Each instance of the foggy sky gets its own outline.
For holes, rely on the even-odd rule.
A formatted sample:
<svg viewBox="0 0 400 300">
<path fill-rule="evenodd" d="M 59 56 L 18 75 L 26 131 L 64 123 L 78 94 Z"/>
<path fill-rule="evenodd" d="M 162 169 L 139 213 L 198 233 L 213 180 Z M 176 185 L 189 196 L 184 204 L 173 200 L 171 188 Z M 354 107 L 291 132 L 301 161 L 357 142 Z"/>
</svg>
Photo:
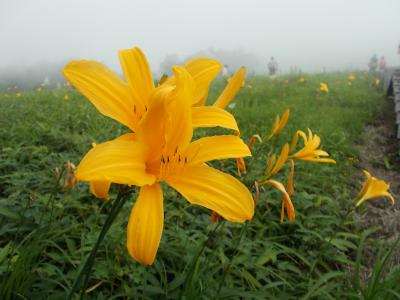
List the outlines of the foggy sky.
<svg viewBox="0 0 400 300">
<path fill-rule="evenodd" d="M 320 71 L 325 67 L 329 70 L 359 68 L 365 68 L 369 58 L 374 53 L 385 56 L 389 65 L 400 64 L 400 56 L 396 53 L 400 40 L 400 0 L 394 0 L 277 0 L 271 1 L 263 0 L 203 0 L 199 1 L 183 0 L 112 1 L 96 0 L 0 0 L 0 68 L 12 65 L 22 66 L 44 62 L 58 62 L 73 59 L 95 59 L 105 63 L 115 70 L 119 70 L 117 49 L 139 46 L 146 54 L 154 71 L 158 71 L 160 64 L 167 55 L 174 54 L 181 58 L 209 49 L 224 51 L 240 51 L 256 54 L 261 62 L 260 68 L 265 69 L 270 56 L 274 56 L 284 71 L 295 65 L 306 71 Z"/>
</svg>

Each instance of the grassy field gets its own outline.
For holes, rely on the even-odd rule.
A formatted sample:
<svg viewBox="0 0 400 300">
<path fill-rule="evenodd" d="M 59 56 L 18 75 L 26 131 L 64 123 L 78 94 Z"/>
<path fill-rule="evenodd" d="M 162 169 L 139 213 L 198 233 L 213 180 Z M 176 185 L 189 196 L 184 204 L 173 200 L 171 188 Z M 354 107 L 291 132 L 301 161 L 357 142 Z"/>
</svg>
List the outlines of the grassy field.
<svg viewBox="0 0 400 300">
<path fill-rule="evenodd" d="M 400 299 L 399 269 L 386 272 L 385 278 L 378 275 L 365 282 L 358 282 L 361 252 L 365 244 L 380 247 L 385 254 L 388 248 L 377 239 L 368 239 L 368 231 L 353 220 L 353 216 L 341 224 L 342 217 L 361 187 L 361 171 L 358 167 L 358 154 L 355 147 L 366 124 L 373 120 L 385 100 L 379 89 L 370 85 L 373 80 L 360 73 L 352 85 L 348 84 L 347 73 L 307 75 L 303 84 L 297 76 L 281 77 L 274 80 L 260 76 L 247 78 L 246 83 L 253 86 L 242 89 L 234 101 L 235 107 L 230 110 L 238 121 L 242 137 L 247 141 L 252 134 L 259 134 L 264 137 L 269 134 L 275 115 L 289 108 L 290 116 L 287 128 L 267 145 L 256 145 L 254 158 L 246 159 L 248 173 L 240 178 L 250 188 L 262 175 L 268 150 L 277 152 L 285 142 L 290 142 L 295 131 L 311 129 L 321 137 L 323 148 L 336 160 L 338 164 L 299 163 L 296 167 L 295 179 L 296 191 L 293 200 L 296 210 L 296 221 L 280 223 L 281 194 L 266 186 L 261 192 L 254 219 L 247 226 L 225 222 L 210 223 L 210 212 L 203 208 L 191 206 L 173 190 L 166 187 L 164 233 L 154 266 L 146 267 L 132 261 L 126 250 L 126 224 L 135 196 L 127 203 L 111 228 L 99 250 L 86 292 L 86 298 L 98 299 L 360 299 Z M 90 196 L 87 185 L 81 183 L 71 190 L 64 189 L 64 164 L 68 161 L 78 164 L 93 142 L 100 143 L 127 131 L 121 125 L 99 114 L 86 99 L 72 89 L 50 91 L 44 90 L 14 95 L 0 94 L 0 299 L 64 299 L 71 287 L 85 258 L 93 246 L 112 205 Z M 214 162 L 215 167 L 236 174 L 235 161 Z M 209 95 L 211 104 L 225 85 L 221 79 L 215 83 Z M 322 80 L 329 84 L 329 94 L 319 92 L 319 84 Z M 284 169 L 279 178 L 284 182 L 289 170 Z M 115 199 L 116 187 L 110 197 Z"/>
</svg>

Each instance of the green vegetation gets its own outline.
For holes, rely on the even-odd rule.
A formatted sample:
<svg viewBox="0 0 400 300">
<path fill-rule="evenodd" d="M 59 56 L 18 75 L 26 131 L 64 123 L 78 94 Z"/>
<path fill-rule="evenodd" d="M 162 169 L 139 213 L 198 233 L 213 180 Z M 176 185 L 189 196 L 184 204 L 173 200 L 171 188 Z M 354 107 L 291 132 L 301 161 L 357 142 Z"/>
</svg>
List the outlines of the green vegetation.
<svg viewBox="0 0 400 300">
<path fill-rule="evenodd" d="M 310 128 L 321 137 L 324 149 L 336 160 L 337 164 L 300 163 L 296 165 L 295 182 L 296 192 L 292 199 L 296 209 L 296 221 L 280 223 L 281 195 L 274 189 L 265 187 L 261 192 L 254 219 L 247 225 L 226 223 L 210 223 L 210 212 L 203 208 L 191 206 L 174 191 L 166 188 L 164 232 L 155 265 L 145 267 L 133 261 L 126 252 L 126 225 L 135 194 L 124 206 L 100 247 L 87 288 L 86 297 L 93 299 L 216 299 L 400 299 L 400 269 L 385 270 L 389 245 L 368 237 L 371 233 L 350 219 L 342 224 L 341 219 L 362 185 L 357 179 L 361 172 L 357 167 L 357 153 L 355 147 L 366 123 L 372 121 L 385 100 L 376 88 L 371 86 L 371 79 L 358 74 L 352 85 L 348 85 L 347 74 L 305 75 L 306 82 L 300 83 L 297 76 L 272 80 L 264 77 L 248 77 L 247 82 L 253 88 L 243 88 L 233 102 L 237 104 L 231 111 L 236 117 L 244 140 L 257 133 L 264 137 L 269 133 L 276 114 L 290 108 L 289 122 L 282 134 L 272 140 L 268 147 L 277 153 L 284 142 L 290 142 L 295 131 Z M 126 132 L 118 123 L 99 114 L 86 99 L 72 89 L 24 93 L 20 96 L 0 94 L 0 299 L 64 299 L 94 244 L 113 203 L 100 201 L 89 194 L 87 185 L 82 183 L 69 190 L 64 187 L 65 163 L 69 161 L 77 164 L 94 142 L 100 143 Z M 255 157 L 246 160 L 249 172 L 241 178 L 250 189 L 265 167 L 266 154 L 264 145 L 255 145 Z M 360 281 L 363 249 L 366 244 L 380 248 L 370 279 Z M 216 167 L 234 174 L 237 168 L 234 161 L 215 162 Z M 218 96 L 225 83 L 217 80 L 210 93 L 210 103 Z M 318 91 L 321 80 L 329 84 L 329 93 L 323 94 Z M 279 178 L 284 183 L 289 170 L 284 169 Z M 111 199 L 115 199 L 118 187 L 114 187 Z"/>
</svg>

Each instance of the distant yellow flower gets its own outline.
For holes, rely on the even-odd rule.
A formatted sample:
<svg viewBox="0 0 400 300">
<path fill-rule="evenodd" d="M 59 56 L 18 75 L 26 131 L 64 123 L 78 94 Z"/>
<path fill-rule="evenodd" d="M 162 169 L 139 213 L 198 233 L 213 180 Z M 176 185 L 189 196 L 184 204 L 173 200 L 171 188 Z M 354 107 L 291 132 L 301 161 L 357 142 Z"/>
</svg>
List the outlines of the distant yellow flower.
<svg viewBox="0 0 400 300">
<path fill-rule="evenodd" d="M 379 86 L 380 82 L 380 79 L 376 79 L 375 78 L 374 83 L 375 86 Z"/>
<path fill-rule="evenodd" d="M 305 78 L 303 76 L 299 78 L 299 81 L 300 83 L 304 83 L 305 82 Z"/>
<path fill-rule="evenodd" d="M 67 95 L 66 95 L 62 98 L 65 100 L 69 100 L 69 96 Z"/>
<path fill-rule="evenodd" d="M 191 142 L 196 119 L 199 125 L 215 123 L 229 124 L 229 116 L 217 110 L 211 110 L 215 118 L 200 111 L 193 112 L 192 104 L 204 93 L 200 91 L 195 78 L 185 67 L 174 67 L 173 83 L 165 83 L 155 89 L 147 62 L 138 48 L 120 51 L 120 55 L 125 76 L 128 80 L 128 84 L 99 63 L 84 61 L 71 63 L 64 69 L 64 73 L 74 86 L 83 92 L 102 113 L 115 119 L 136 132 L 126 134 L 114 140 L 97 145 L 88 152 L 77 167 L 76 180 L 89 182 L 92 193 L 101 198 L 107 198 L 110 183 L 114 183 L 141 186 L 140 192 L 130 216 L 127 231 L 127 245 L 130 255 L 138 261 L 147 264 L 153 264 L 162 234 L 164 213 L 161 182 L 165 182 L 176 190 L 191 203 L 209 208 L 229 221 L 243 222 L 252 218 L 254 211 L 254 202 L 248 189 L 236 178 L 208 166 L 206 162 L 218 159 L 239 158 L 251 155 L 249 149 L 238 136 L 230 135 L 206 137 Z M 194 73 L 205 76 L 207 69 L 198 68 Z M 227 121 L 221 121 L 221 115 L 227 116 Z"/>
<path fill-rule="evenodd" d="M 19 92 L 17 94 L 16 92 L 16 97 L 21 97 L 22 94 Z"/>
<path fill-rule="evenodd" d="M 328 93 L 329 92 L 328 85 L 327 83 L 322 83 L 321 81 L 320 86 L 320 91 L 326 93 Z"/>
<path fill-rule="evenodd" d="M 392 195 L 387 191 L 391 186 L 384 181 L 371 176 L 371 175 L 368 171 L 364 170 L 364 173 L 367 177 L 357 197 L 354 201 L 355 206 L 357 207 L 363 203 L 364 201 L 379 197 L 388 197 L 393 205 L 395 201 Z"/>
<path fill-rule="evenodd" d="M 270 135 L 266 138 L 267 142 L 269 140 L 274 136 L 276 136 L 280 134 L 285 127 L 289 118 L 290 111 L 288 108 L 283 114 L 281 119 L 278 113 L 276 116 Z"/>
<path fill-rule="evenodd" d="M 353 81 L 357 78 L 353 75 L 351 73 L 348 77 L 349 82 L 350 81 Z"/>
<path fill-rule="evenodd" d="M 325 157 L 330 155 L 326 152 L 318 148 L 321 141 L 319 136 L 315 134 L 313 135 L 311 130 L 308 128 L 308 138 L 305 133 L 301 130 L 297 131 L 293 138 L 292 145 L 291 143 L 290 151 L 293 151 L 296 146 L 298 142 L 298 136 L 301 136 L 304 142 L 304 147 L 300 150 L 289 157 L 299 160 L 310 161 L 315 162 L 336 163 L 336 161 Z"/>
</svg>

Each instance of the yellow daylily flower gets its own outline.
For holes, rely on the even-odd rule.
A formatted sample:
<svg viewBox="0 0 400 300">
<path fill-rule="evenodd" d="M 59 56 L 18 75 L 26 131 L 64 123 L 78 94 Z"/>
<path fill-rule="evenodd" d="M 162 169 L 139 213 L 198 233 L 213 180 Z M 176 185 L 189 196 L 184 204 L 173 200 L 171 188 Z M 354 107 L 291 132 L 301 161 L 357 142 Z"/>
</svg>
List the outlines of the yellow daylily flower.
<svg viewBox="0 0 400 300">
<path fill-rule="evenodd" d="M 65 100 L 69 100 L 69 96 L 67 95 L 66 95 L 62 98 Z"/>
<path fill-rule="evenodd" d="M 71 62 L 63 69 L 63 73 L 70 83 L 76 87 L 101 113 L 118 121 L 134 132 L 138 129 L 139 124 L 149 107 L 152 96 L 156 90 L 149 64 L 144 54 L 138 47 L 128 49 L 119 50 L 119 57 L 126 82 L 102 64 L 95 61 L 83 60 Z M 194 58 L 184 64 L 184 68 L 192 77 L 195 83 L 194 99 L 187 99 L 195 105 L 207 96 L 209 85 L 219 72 L 221 65 L 217 60 L 205 58 Z M 218 106 L 195 106 L 191 107 L 191 121 L 193 128 L 208 127 L 221 127 L 240 132 L 233 115 Z M 231 80 L 220 97 L 219 104 L 231 100 L 244 73 L 242 68 Z M 103 199 L 108 199 L 107 187 L 110 183 L 97 184 L 96 182 L 91 185 L 91 190 L 97 198 L 101 194 Z M 175 75 L 165 79 L 162 85 L 173 89 L 176 82 Z"/>
<path fill-rule="evenodd" d="M 242 183 L 232 176 L 210 167 L 205 163 L 212 160 L 243 157 L 251 155 L 249 148 L 238 136 L 229 135 L 206 137 L 191 142 L 193 131 L 191 107 L 193 98 L 197 96 L 195 81 L 184 67 L 174 67 L 175 85 L 161 85 L 150 95 L 147 108 L 138 122 L 126 119 L 124 114 L 114 114 L 123 110 L 117 110 L 114 102 L 109 108 L 102 106 L 104 113 L 109 115 L 113 114 L 136 129 L 136 133 L 130 133 L 111 141 L 96 145 L 87 153 L 78 166 L 76 172 L 77 180 L 89 182 L 94 192 L 104 196 L 110 182 L 122 184 L 141 186 L 139 194 L 129 219 L 127 230 L 127 247 L 130 254 L 135 260 L 148 265 L 153 263 L 160 243 L 163 227 L 163 197 L 161 182 L 165 182 L 177 191 L 192 204 L 203 206 L 214 211 L 229 221 L 242 222 L 251 219 L 254 213 L 254 203 L 250 192 Z M 148 82 L 141 86 L 141 91 L 145 94 L 151 86 Z M 114 101 L 120 101 L 115 96 Z"/>
<path fill-rule="evenodd" d="M 16 97 L 21 97 L 22 94 L 19 92 L 17 94 L 16 92 Z"/>
<path fill-rule="evenodd" d="M 348 81 L 354 81 L 356 78 L 354 75 L 350 74 L 348 77 Z"/>
<path fill-rule="evenodd" d="M 320 91 L 326 93 L 330 92 L 329 91 L 328 84 L 326 83 L 321 82 L 320 85 Z"/>
<path fill-rule="evenodd" d="M 301 83 L 305 83 L 305 78 L 303 76 L 299 78 L 299 82 Z"/>
<path fill-rule="evenodd" d="M 389 198 L 393 205 L 395 201 L 394 198 L 388 191 L 390 185 L 384 181 L 376 178 L 371 175 L 368 171 L 364 170 L 363 172 L 367 178 L 362 187 L 357 197 L 354 201 L 355 206 L 358 207 L 364 202 L 371 199 L 379 197 L 385 197 Z"/>
<path fill-rule="evenodd" d="M 278 113 L 276 116 L 270 135 L 266 138 L 267 142 L 269 140 L 273 137 L 279 135 L 285 127 L 289 118 L 290 111 L 288 108 L 283 114 L 281 119 Z"/>
<path fill-rule="evenodd" d="M 297 131 L 293 138 L 292 143 L 290 148 L 290 152 L 294 150 L 298 142 L 298 136 L 301 136 L 304 142 L 304 147 L 289 157 L 300 160 L 316 162 L 335 163 L 337 161 L 325 157 L 330 155 L 326 152 L 318 148 L 320 145 L 321 141 L 319 136 L 315 134 L 313 135 L 312 131 L 308 128 L 308 138 L 305 133 L 301 130 Z"/>
<path fill-rule="evenodd" d="M 379 86 L 380 82 L 380 79 L 376 79 L 375 78 L 374 83 L 375 86 Z"/>
</svg>

